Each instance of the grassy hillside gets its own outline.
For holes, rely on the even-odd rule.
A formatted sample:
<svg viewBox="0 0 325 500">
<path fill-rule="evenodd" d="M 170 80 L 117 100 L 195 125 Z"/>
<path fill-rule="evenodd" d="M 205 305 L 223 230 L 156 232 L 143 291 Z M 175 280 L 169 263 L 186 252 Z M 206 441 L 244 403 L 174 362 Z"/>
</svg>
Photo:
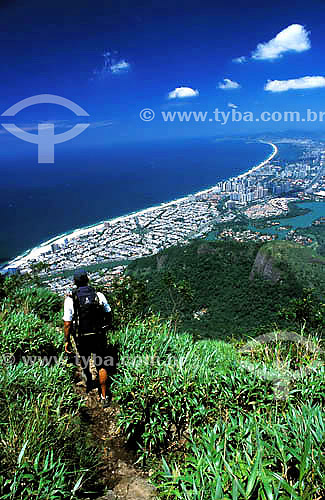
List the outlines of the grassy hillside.
<svg viewBox="0 0 325 500">
<path fill-rule="evenodd" d="M 61 324 L 62 299 L 47 290 L 33 287 L 31 281 L 12 278 L 1 283 L 0 342 L 0 499 L 21 500 L 33 499 L 42 500 L 71 499 L 79 498 L 80 491 L 92 489 L 96 474 L 97 454 L 88 429 L 79 416 L 81 400 L 73 391 L 73 377 L 74 369 L 68 364 L 62 351 L 63 339 Z"/>
<path fill-rule="evenodd" d="M 310 250 L 294 244 L 283 242 L 274 242 L 263 246 L 253 243 L 240 243 L 228 241 L 206 242 L 193 241 L 187 246 L 169 248 L 155 256 L 140 259 L 129 265 L 128 272 L 135 277 L 145 280 L 151 310 L 167 317 L 172 316 L 176 319 L 180 331 L 192 332 L 197 338 L 222 338 L 247 335 L 254 336 L 275 327 L 285 327 L 289 325 L 283 310 L 290 307 L 292 300 L 305 296 L 305 287 L 312 288 L 319 298 L 325 291 L 325 266 L 319 263 L 322 258 L 313 256 Z M 281 271 L 283 278 L 275 284 L 258 276 L 253 280 L 249 279 L 256 256 L 261 248 L 264 253 L 274 259 L 275 266 Z"/>
<path fill-rule="evenodd" d="M 318 313 L 324 314 L 312 293 L 304 294 L 303 285 L 289 269 L 293 254 L 290 246 L 263 248 L 262 252 L 280 266 L 288 252 L 285 278 L 274 284 L 261 278 L 248 280 L 259 246 L 222 242 L 208 244 L 198 241 L 180 249 L 172 248 L 158 255 L 132 264 L 133 274 L 147 280 L 146 287 L 132 278 L 117 284 L 109 299 L 114 309 L 116 330 L 109 333 L 109 341 L 117 346 L 119 361 L 112 385 L 113 402 L 118 405 L 118 423 L 143 468 L 150 471 L 160 500 L 319 500 L 325 497 L 324 438 L 325 434 L 324 391 L 325 377 L 324 346 L 311 328 L 306 344 L 307 328 L 299 329 L 307 317 L 316 321 Z M 59 500 L 89 498 L 91 492 L 99 491 L 100 450 L 94 445 L 87 423 L 80 418 L 81 398 L 72 391 L 73 370 L 63 355 L 62 314 L 62 299 L 24 278 L 12 277 L 0 283 L 0 360 L 0 498 L 14 500 Z M 172 317 L 165 320 L 150 312 L 143 318 L 143 307 L 148 303 L 154 309 Z M 248 333 L 273 332 L 273 336 L 246 343 Z M 297 336 L 274 328 L 274 320 L 290 324 Z M 203 335 L 212 337 L 233 336 L 235 332 L 239 339 L 202 339 Z M 56 361 L 44 364 L 44 356 L 56 356 Z M 304 256 L 292 260 L 297 267 L 300 259 L 304 268 Z"/>
<path fill-rule="evenodd" d="M 114 335 L 114 341 L 120 346 L 121 366 L 115 378 L 113 393 L 120 406 L 119 421 L 131 444 L 139 450 L 139 459 L 150 465 L 160 498 L 167 500 L 272 500 L 315 500 L 325 497 L 325 483 L 324 438 L 325 434 L 324 391 L 325 374 L 323 353 L 317 341 L 311 339 L 308 350 L 297 341 L 291 344 L 280 339 L 270 342 L 252 344 L 249 350 L 241 348 L 241 343 L 227 343 L 215 340 L 195 342 L 190 334 L 176 334 L 171 323 L 162 323 L 153 317 L 145 322 L 137 323 Z"/>
</svg>

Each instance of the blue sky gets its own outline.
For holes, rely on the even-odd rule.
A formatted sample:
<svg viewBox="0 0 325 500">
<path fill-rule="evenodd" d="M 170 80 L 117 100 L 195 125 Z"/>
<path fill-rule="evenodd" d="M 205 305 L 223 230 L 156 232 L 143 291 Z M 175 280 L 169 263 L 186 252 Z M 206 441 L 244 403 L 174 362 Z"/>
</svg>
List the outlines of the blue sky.
<svg viewBox="0 0 325 500">
<path fill-rule="evenodd" d="M 325 111 L 324 20 L 325 4 L 320 1 L 298 1 L 291 5 L 276 0 L 267 5 L 261 2 L 198 1 L 121 1 L 116 3 L 100 0 L 94 2 L 79 0 L 49 2 L 48 1 L 0 1 L 1 44 L 0 61 L 2 72 L 0 83 L 0 114 L 19 100 L 39 94 L 55 94 L 74 101 L 88 112 L 91 127 L 72 142 L 80 146 L 170 138 L 255 133 L 267 131 L 300 130 L 323 130 L 325 123 L 230 123 L 223 125 L 213 122 L 164 123 L 161 111 L 199 111 L 212 113 L 215 108 L 227 112 L 233 109 L 250 113 L 296 111 L 304 114 L 308 108 L 317 111 Z M 41 104 L 20 112 L 14 122 L 31 130 L 40 121 L 54 121 L 64 129 L 69 124 L 87 120 L 75 119 L 71 112 L 57 106 Z M 6 144 L 13 148 L 19 141 L 1 129 L 0 141 L 4 152 Z M 144 108 L 151 108 L 156 114 L 155 119 L 147 123 L 140 121 L 139 112 Z M 233 60 L 244 56 L 240 63 Z"/>
</svg>

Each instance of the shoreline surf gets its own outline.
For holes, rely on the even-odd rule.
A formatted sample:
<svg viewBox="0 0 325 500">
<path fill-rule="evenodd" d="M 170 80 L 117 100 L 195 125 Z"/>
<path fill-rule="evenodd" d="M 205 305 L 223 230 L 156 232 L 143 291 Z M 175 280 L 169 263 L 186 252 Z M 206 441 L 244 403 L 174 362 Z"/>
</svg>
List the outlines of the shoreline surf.
<svg viewBox="0 0 325 500">
<path fill-rule="evenodd" d="M 211 191 L 215 188 L 215 184 L 203 190 L 197 192 L 186 194 L 185 196 L 168 201 L 126 214 L 97 222 L 93 224 L 83 227 L 74 229 L 53 237 L 26 251 L 14 258 L 4 263 L 0 267 L 0 272 L 6 271 L 10 268 L 19 268 L 19 266 L 29 260 L 32 260 L 49 251 L 52 244 L 62 244 L 67 239 L 73 239 L 77 237 L 88 233 L 95 230 L 99 230 L 104 228 L 104 223 L 107 222 L 113 224 L 127 220 L 130 218 L 142 215 L 175 204 L 180 203 L 186 200 L 191 196 L 199 196 L 207 193 Z M 278 153 L 278 147 L 271 142 L 265 141 L 258 141 L 258 142 L 270 145 L 273 149 L 272 153 L 264 160 L 243 173 L 230 178 L 243 178 L 261 168 L 271 161 Z"/>
</svg>

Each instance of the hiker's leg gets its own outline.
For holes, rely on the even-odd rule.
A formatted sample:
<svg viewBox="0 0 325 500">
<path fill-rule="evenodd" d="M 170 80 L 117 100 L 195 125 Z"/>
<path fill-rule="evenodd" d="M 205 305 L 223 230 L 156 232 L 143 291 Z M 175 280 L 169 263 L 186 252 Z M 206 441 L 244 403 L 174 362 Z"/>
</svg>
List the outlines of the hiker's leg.
<svg viewBox="0 0 325 500">
<path fill-rule="evenodd" d="M 108 389 L 107 385 L 108 381 L 108 375 L 107 370 L 105 365 L 105 361 L 107 353 L 107 344 L 106 335 L 100 333 L 96 340 L 96 353 L 94 354 L 94 358 L 96 366 L 98 372 L 99 384 L 99 390 L 100 394 L 104 399 L 107 395 Z"/>
<path fill-rule="evenodd" d="M 112 378 L 112 374 L 113 376 L 116 372 L 117 366 L 117 361 L 118 357 L 117 353 L 117 349 L 115 346 L 109 345 L 106 343 L 104 348 L 103 349 L 103 350 L 105 354 L 104 358 L 104 364 L 106 371 L 107 376 L 106 385 L 106 396 L 108 395 L 109 398 L 113 397 L 112 396 L 110 386 L 111 388 Z"/>
<path fill-rule="evenodd" d="M 107 372 L 105 368 L 100 368 L 98 372 L 99 376 L 99 381 L 101 392 L 102 397 L 104 398 L 106 397 L 107 383 Z"/>
<path fill-rule="evenodd" d="M 93 384 L 92 375 L 90 370 L 90 366 L 91 352 L 89 351 L 87 343 L 83 340 L 84 341 L 81 341 L 78 347 L 79 354 L 79 358 L 82 370 L 83 375 L 86 380 L 86 391 L 88 392 L 92 390 Z"/>
<path fill-rule="evenodd" d="M 86 378 L 86 391 L 88 392 L 92 390 L 93 386 L 93 382 L 92 375 L 90 369 L 89 362 L 87 366 L 83 371 L 83 372 Z"/>
<path fill-rule="evenodd" d="M 104 362 L 104 357 L 100 354 L 96 353 L 93 353 L 93 358 L 94 364 L 97 370 L 99 383 L 98 388 L 99 395 L 103 397 L 104 398 L 106 397 L 107 389 L 107 370 L 105 369 Z"/>
</svg>

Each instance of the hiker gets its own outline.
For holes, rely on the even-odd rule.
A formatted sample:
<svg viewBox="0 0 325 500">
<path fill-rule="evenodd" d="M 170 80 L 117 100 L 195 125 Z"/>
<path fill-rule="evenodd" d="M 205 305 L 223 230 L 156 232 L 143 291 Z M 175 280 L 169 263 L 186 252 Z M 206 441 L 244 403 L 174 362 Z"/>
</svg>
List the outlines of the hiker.
<svg viewBox="0 0 325 500">
<path fill-rule="evenodd" d="M 78 270 L 74 276 L 74 280 L 77 290 L 73 291 L 72 296 L 66 296 L 64 304 L 64 314 L 63 318 L 64 324 L 65 350 L 68 354 L 71 354 L 71 334 L 75 339 L 82 366 L 83 372 L 86 379 L 86 389 L 88 393 L 92 388 L 92 377 L 90 369 L 90 362 L 91 354 L 93 354 L 94 363 L 98 371 L 101 404 L 104 408 L 108 407 L 110 399 L 107 393 L 108 391 L 107 384 L 108 376 L 106 368 L 104 364 L 108 351 L 106 332 L 111 326 L 111 309 L 105 297 L 102 293 L 96 291 L 88 285 L 89 280 L 85 270 Z"/>
</svg>

